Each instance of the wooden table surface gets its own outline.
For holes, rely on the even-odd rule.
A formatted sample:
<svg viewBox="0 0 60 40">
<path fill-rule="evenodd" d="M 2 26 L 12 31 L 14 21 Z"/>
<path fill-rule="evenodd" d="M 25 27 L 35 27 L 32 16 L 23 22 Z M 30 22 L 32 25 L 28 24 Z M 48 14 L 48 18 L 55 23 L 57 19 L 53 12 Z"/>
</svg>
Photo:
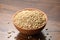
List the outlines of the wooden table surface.
<svg viewBox="0 0 60 40">
<path fill-rule="evenodd" d="M 60 40 L 60 0 L 0 0 L 0 40 Z M 17 11 L 23 9 L 24 8 L 37 8 L 43 11 L 47 14 L 48 18 L 48 21 L 46 26 L 42 31 L 41 33 L 36 35 L 30 36 L 23 35 L 19 33 L 19 32 L 14 26 L 12 22 L 12 15 Z"/>
</svg>

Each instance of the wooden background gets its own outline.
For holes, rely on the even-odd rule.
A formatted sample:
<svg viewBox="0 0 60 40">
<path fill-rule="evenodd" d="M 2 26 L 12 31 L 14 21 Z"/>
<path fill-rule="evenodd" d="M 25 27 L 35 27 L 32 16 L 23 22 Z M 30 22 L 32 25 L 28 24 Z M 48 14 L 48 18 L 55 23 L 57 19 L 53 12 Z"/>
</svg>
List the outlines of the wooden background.
<svg viewBox="0 0 60 40">
<path fill-rule="evenodd" d="M 60 0 L 0 0 L 0 40 L 60 40 Z M 24 8 L 37 8 L 43 11 L 47 14 L 48 18 L 48 21 L 46 27 L 41 31 L 43 32 L 37 35 L 32 36 L 34 37 L 28 37 L 19 33 L 19 32 L 14 26 L 12 22 L 12 15 L 17 11 L 23 9 Z M 47 29 L 49 30 L 46 30 Z M 10 32 L 12 33 L 9 33 Z M 16 37 L 16 38 L 15 39 L 15 37 Z"/>
</svg>

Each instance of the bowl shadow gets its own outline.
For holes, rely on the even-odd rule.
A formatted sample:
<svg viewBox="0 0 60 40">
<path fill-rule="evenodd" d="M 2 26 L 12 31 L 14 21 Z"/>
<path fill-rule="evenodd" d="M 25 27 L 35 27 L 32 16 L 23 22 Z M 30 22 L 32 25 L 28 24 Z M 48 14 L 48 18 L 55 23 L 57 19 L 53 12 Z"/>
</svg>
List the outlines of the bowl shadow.
<svg viewBox="0 0 60 40">
<path fill-rule="evenodd" d="M 17 35 L 16 40 L 46 40 L 46 36 L 43 36 L 45 35 L 41 32 L 34 35 L 32 35 L 28 36 L 30 35 L 25 35 L 20 33 Z"/>
</svg>

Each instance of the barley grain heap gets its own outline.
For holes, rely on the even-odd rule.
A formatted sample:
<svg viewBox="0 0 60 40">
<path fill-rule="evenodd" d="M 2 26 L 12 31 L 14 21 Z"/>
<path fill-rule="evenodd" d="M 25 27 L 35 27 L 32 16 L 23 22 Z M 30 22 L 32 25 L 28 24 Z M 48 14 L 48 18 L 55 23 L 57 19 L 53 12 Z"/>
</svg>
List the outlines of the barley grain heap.
<svg viewBox="0 0 60 40">
<path fill-rule="evenodd" d="M 36 10 L 23 10 L 25 11 L 21 11 L 19 12 L 15 15 L 13 21 L 14 19 L 14 23 L 17 27 L 28 30 L 33 29 L 35 29 L 40 28 L 46 24 L 46 14 L 45 16 L 44 12 Z"/>
</svg>

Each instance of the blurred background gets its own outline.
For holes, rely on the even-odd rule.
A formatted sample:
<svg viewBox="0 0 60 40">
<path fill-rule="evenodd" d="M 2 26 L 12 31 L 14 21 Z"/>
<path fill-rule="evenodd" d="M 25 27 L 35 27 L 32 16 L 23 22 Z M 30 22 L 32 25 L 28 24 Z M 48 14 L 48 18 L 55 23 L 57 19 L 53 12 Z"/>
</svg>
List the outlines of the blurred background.
<svg viewBox="0 0 60 40">
<path fill-rule="evenodd" d="M 52 36 L 51 40 L 60 40 L 60 0 L 0 0 L 0 40 L 15 40 L 14 37 L 16 35 L 19 33 L 18 31 L 14 26 L 12 22 L 12 18 L 13 14 L 17 12 L 19 10 L 26 8 L 35 8 L 39 9 L 43 11 L 47 14 L 48 18 L 48 21 L 46 26 L 43 31 L 42 31 L 45 36 L 47 32 L 48 33 L 51 34 L 47 36 L 46 40 L 48 40 L 50 35 L 52 35 Z M 6 38 L 9 36 L 7 32 L 9 32 L 10 31 L 15 31 L 17 33 L 13 34 L 14 33 L 10 34 L 13 35 L 10 39 Z M 48 29 L 48 31 L 44 30 L 47 29 Z M 24 38 L 24 40 L 25 40 L 25 39 Z"/>
</svg>

